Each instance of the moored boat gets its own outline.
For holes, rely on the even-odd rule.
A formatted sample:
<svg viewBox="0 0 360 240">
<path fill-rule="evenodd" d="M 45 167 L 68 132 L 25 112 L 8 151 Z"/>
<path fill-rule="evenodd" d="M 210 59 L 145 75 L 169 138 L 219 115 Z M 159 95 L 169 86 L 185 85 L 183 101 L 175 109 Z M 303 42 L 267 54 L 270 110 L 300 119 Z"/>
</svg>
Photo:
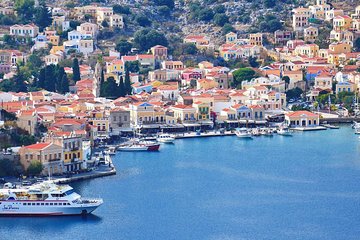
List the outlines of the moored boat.
<svg viewBox="0 0 360 240">
<path fill-rule="evenodd" d="M 57 185 L 51 181 L 44 181 L 44 182 L 36 184 L 26 188 L 16 189 L 0 189 L 0 216 L 50 216 L 73 215 L 82 215 L 91 213 L 103 203 L 103 199 L 93 199 L 83 198 L 78 194 L 74 192 L 73 188 L 67 185 Z"/>
<path fill-rule="evenodd" d="M 159 142 L 166 143 L 174 143 L 175 139 L 176 138 L 169 134 L 159 134 L 157 138 L 158 143 Z"/>
<path fill-rule="evenodd" d="M 277 129 L 277 134 L 284 136 L 292 136 L 292 133 L 289 128 L 281 127 L 281 129 L 280 127 L 278 131 Z"/>
<path fill-rule="evenodd" d="M 160 147 L 160 144 L 156 142 L 144 141 L 132 141 L 134 142 L 130 142 L 119 145 L 118 150 L 121 151 L 158 151 Z"/>
<path fill-rule="evenodd" d="M 251 133 L 249 132 L 247 128 L 240 128 L 235 131 L 236 136 L 240 138 L 251 139 L 252 137 Z"/>
</svg>

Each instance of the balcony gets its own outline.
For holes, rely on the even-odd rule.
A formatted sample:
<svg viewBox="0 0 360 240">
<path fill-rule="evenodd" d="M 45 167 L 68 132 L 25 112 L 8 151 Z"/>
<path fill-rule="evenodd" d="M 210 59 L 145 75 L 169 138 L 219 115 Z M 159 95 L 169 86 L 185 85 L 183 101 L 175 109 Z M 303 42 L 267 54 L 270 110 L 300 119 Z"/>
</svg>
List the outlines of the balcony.
<svg viewBox="0 0 360 240">
<path fill-rule="evenodd" d="M 49 162 L 53 163 L 51 162 L 57 162 L 62 160 L 58 158 L 55 159 L 49 159 L 48 162 L 51 163 Z"/>
<path fill-rule="evenodd" d="M 78 151 L 79 149 L 79 147 L 72 147 L 71 146 L 70 151 Z"/>
</svg>

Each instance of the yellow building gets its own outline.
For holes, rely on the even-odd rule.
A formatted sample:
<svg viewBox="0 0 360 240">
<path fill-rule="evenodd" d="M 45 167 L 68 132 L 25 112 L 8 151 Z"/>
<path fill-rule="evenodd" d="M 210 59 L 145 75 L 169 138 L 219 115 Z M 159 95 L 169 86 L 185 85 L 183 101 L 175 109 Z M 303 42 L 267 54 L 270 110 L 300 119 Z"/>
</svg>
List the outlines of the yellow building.
<svg viewBox="0 0 360 240">
<path fill-rule="evenodd" d="M 305 27 L 308 25 L 308 21 L 311 15 L 311 11 L 307 8 L 303 8 L 302 7 L 294 9 L 293 8 L 292 26 L 294 31 L 301 31 Z"/>
<path fill-rule="evenodd" d="M 210 104 L 208 103 L 206 103 L 199 101 L 193 103 L 193 106 L 196 110 L 196 112 L 198 116 L 198 120 L 201 121 L 205 121 L 210 119 Z"/>
<path fill-rule="evenodd" d="M 331 53 L 335 54 L 346 53 L 350 53 L 352 48 L 350 44 L 345 42 L 336 42 L 338 43 L 333 43 L 329 45 L 329 49 Z"/>
<path fill-rule="evenodd" d="M 174 118 L 176 119 L 178 123 L 181 123 L 195 121 L 198 119 L 196 110 L 193 106 L 189 105 L 177 104 L 179 105 L 172 106 L 171 109 L 172 110 L 174 114 Z"/>
<path fill-rule="evenodd" d="M 197 81 L 197 89 L 202 89 L 206 90 L 218 87 L 218 83 L 216 81 L 208 79 L 200 79 L 198 80 Z"/>
<path fill-rule="evenodd" d="M 349 16 L 343 15 L 345 16 L 337 16 L 333 18 L 333 29 L 336 30 L 348 30 L 352 25 L 352 20 Z"/>
<path fill-rule="evenodd" d="M 65 52 L 64 48 L 65 50 L 64 46 L 53 46 L 51 50 L 50 49 L 50 54 L 55 54 L 59 51 Z"/>
<path fill-rule="evenodd" d="M 295 52 L 296 55 L 303 55 L 311 58 L 314 57 L 318 56 L 319 48 L 319 46 L 315 44 L 304 44 L 306 45 L 301 45 L 296 47 L 294 52 Z"/>
<path fill-rule="evenodd" d="M 154 105 L 147 102 L 138 102 L 140 103 L 135 103 L 130 105 L 130 115 L 131 125 L 134 126 L 140 126 L 146 124 L 150 124 L 165 123 L 166 117 L 165 119 L 165 114 L 164 110 L 160 107 Z"/>
<path fill-rule="evenodd" d="M 122 60 L 118 59 L 112 61 L 106 65 L 106 72 L 109 73 L 116 73 L 120 74 L 120 75 L 124 73 L 124 62 Z"/>
<path fill-rule="evenodd" d="M 73 132 L 52 132 L 46 136 L 44 140 L 49 143 L 53 143 L 62 147 L 63 152 L 64 170 L 65 172 L 74 171 L 80 170 L 84 168 L 84 160 L 82 142 L 82 136 L 77 135 Z"/>
<path fill-rule="evenodd" d="M 250 45 L 255 46 L 262 46 L 263 44 L 263 35 L 261 33 L 257 33 L 255 34 L 251 34 L 249 35 Z"/>
<path fill-rule="evenodd" d="M 107 115 L 106 116 L 104 111 L 94 111 L 92 112 L 91 112 L 89 117 L 88 118 L 88 123 L 93 126 L 97 128 L 97 130 L 98 136 L 102 137 L 106 137 L 109 135 L 110 129 L 109 119 Z"/>
<path fill-rule="evenodd" d="M 304 40 L 308 42 L 311 42 L 314 43 L 318 36 L 318 28 L 311 26 L 304 29 Z"/>
</svg>

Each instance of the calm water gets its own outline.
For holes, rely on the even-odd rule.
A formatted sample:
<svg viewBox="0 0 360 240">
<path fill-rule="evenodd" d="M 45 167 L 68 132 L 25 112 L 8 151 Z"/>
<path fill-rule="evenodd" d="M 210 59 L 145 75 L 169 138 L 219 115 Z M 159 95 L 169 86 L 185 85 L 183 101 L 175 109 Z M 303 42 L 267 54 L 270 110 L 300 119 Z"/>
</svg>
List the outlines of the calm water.
<svg viewBox="0 0 360 240">
<path fill-rule="evenodd" d="M 175 145 L 163 145 L 159 153 L 118 153 L 114 159 L 119 174 L 114 176 L 72 184 L 83 196 L 102 197 L 105 201 L 104 205 L 95 211 L 95 215 L 86 217 L 12 218 L 0 218 L 0 239 L 182 239 L 205 239 L 210 240 L 225 239 L 360 239 L 360 140 L 349 127 L 343 127 L 339 130 L 298 133 L 292 137 L 275 136 L 271 138 L 261 137 L 250 141 L 229 137 L 177 140 Z"/>
</svg>

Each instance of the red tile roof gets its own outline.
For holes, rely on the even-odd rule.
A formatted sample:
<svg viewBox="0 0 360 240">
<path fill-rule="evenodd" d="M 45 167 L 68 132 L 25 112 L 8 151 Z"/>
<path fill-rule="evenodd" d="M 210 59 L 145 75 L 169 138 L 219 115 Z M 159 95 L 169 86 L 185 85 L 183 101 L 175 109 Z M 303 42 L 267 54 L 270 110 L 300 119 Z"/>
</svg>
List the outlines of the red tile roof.
<svg viewBox="0 0 360 240">
<path fill-rule="evenodd" d="M 34 144 L 26 146 L 24 147 L 28 149 L 40 150 L 44 149 L 51 145 L 53 143 L 36 143 L 38 144 Z"/>
</svg>

